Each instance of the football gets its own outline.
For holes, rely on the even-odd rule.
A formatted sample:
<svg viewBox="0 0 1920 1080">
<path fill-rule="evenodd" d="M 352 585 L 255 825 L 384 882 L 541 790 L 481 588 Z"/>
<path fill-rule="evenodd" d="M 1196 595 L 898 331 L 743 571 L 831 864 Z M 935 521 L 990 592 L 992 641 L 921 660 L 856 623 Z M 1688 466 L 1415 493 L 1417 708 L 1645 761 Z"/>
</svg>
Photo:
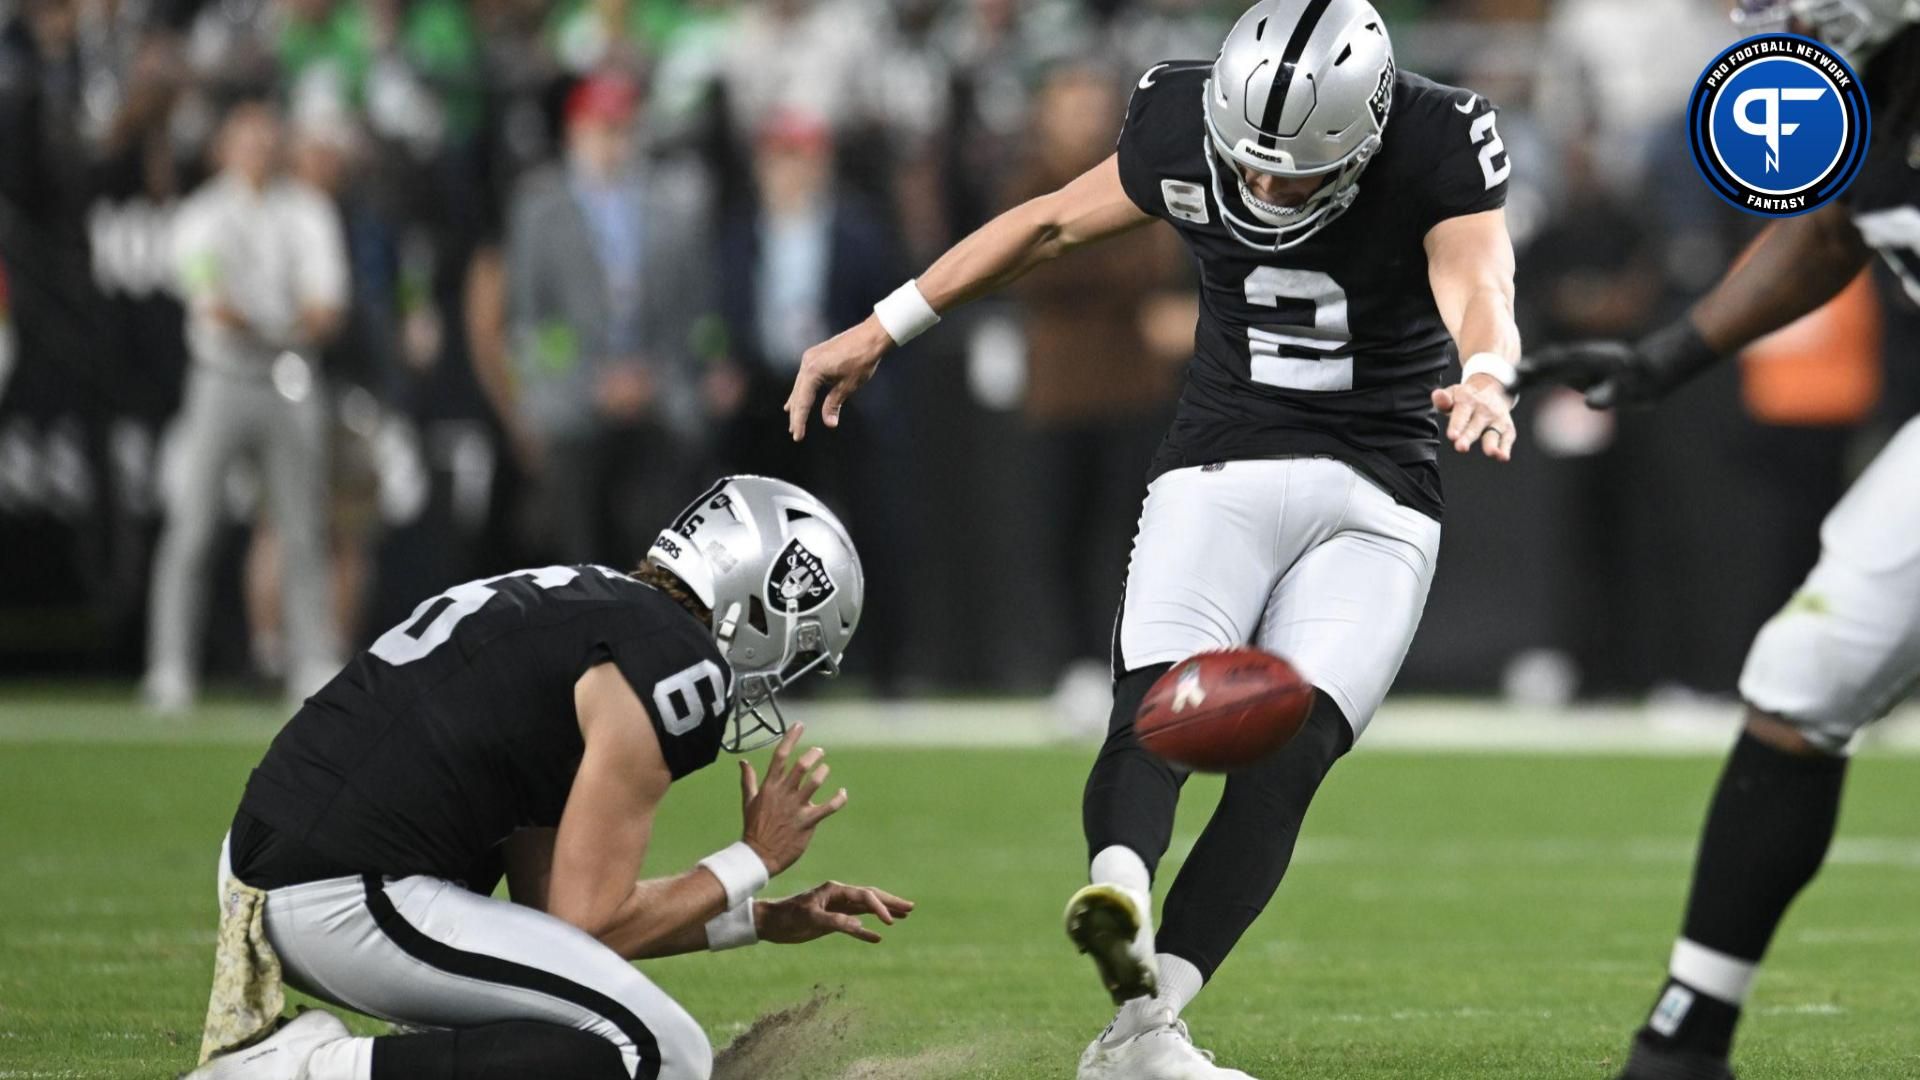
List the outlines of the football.
<svg viewBox="0 0 1920 1080">
<path fill-rule="evenodd" d="M 1174 665 L 1151 687 L 1136 715 L 1136 735 L 1146 748 L 1169 761 L 1203 771 L 1224 772 L 1253 763 L 1282 748 L 1297 734 L 1311 707 L 1314 690 L 1286 660 L 1255 648 L 1241 648 L 1201 653 Z"/>
</svg>

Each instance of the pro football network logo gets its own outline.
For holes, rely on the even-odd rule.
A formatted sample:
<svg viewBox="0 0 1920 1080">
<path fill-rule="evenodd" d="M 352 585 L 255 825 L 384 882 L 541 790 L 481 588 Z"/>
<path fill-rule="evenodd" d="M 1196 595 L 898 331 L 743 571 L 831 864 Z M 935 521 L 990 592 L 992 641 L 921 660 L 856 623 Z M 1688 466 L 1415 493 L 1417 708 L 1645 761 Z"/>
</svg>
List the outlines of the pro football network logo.
<svg viewBox="0 0 1920 1080">
<path fill-rule="evenodd" d="M 774 561 L 766 585 L 767 603 L 778 610 L 791 609 L 802 614 L 823 605 L 836 592 L 836 586 L 821 560 L 797 538 L 790 541 Z"/>
<path fill-rule="evenodd" d="M 1819 41 L 1793 34 L 1773 33 L 1746 38 L 1724 51 L 1707 66 L 1694 90 L 1688 106 L 1689 135 L 1696 165 L 1714 192 L 1734 206 L 1751 213 L 1785 218 L 1814 210 L 1841 194 L 1855 177 L 1864 159 L 1870 132 L 1870 117 L 1864 89 L 1846 61 Z"/>
</svg>

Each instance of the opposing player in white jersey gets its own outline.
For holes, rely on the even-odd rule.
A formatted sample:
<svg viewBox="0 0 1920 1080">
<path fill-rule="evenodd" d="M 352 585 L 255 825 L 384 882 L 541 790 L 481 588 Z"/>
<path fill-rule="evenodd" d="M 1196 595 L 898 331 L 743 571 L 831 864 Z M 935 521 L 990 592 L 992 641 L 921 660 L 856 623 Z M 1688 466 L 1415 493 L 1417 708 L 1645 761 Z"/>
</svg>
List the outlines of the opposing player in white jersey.
<svg viewBox="0 0 1920 1080">
<path fill-rule="evenodd" d="M 1196 257 L 1202 282 L 1195 352 L 1175 419 L 1152 468 L 1114 639 L 1115 697 L 1108 738 L 1091 771 L 1083 803 L 1092 883 L 1069 902 L 1068 929 L 1122 1009 L 1079 1062 L 1084 1080 L 1245 1077 L 1193 1047 L 1178 1016 L 1275 893 L 1320 780 L 1369 722 L 1404 658 L 1428 592 L 1440 535 L 1439 442 L 1506 461 L 1514 442 L 1505 383 L 1520 347 L 1511 312 L 1513 256 L 1502 209 L 1509 166 L 1491 105 L 1478 95 L 1396 70 L 1385 25 L 1366 0 L 1263 0 L 1237 21 L 1216 60 L 1157 63 L 1139 78 L 1113 156 L 1058 191 L 1017 206 L 984 226 L 875 308 L 874 316 L 806 352 L 787 408 L 793 437 L 802 438 L 818 393 L 828 427 L 888 349 L 933 325 L 940 313 L 1007 284 L 1043 261 L 1159 218 L 1174 227 Z M 1168 845 L 1183 773 L 1139 746 L 1132 721 L 1147 688 L 1171 665 L 1197 652 L 1252 643 L 1290 658 L 1318 692 L 1303 733 L 1279 755 L 1230 776 L 1218 809 L 1168 892 L 1158 938 L 1151 929 L 1151 876 Z M 1458 353 L 1469 357 L 1459 382 L 1447 378 Z"/>
<path fill-rule="evenodd" d="M 1834 832 L 1852 736 L 1891 710 L 1920 681 L 1920 418 L 1905 424 L 1822 523 L 1822 555 L 1801 588 L 1755 637 L 1739 682 L 1747 723 L 1723 771 L 1704 829 L 1682 933 L 1673 950 L 1667 980 L 1637 1037 L 1622 1080 L 1728 1080 L 1732 1037 L 1756 970 L 1789 904 L 1819 870 Z M 1523 363 L 1524 381 L 1565 383 L 1584 390 L 1595 407 L 1651 403 L 1726 356 L 1820 306 L 1851 282 L 1879 249 L 1916 303 L 1920 298 L 1920 33 L 1920 4 L 1907 0 L 1764 0 L 1747 5 L 1749 16 L 1790 15 L 1861 68 L 1873 114 L 1872 139 L 1862 171 L 1844 197 L 1818 210 L 1772 224 L 1737 265 L 1679 321 L 1635 343 L 1593 342 L 1542 349 Z"/>
</svg>

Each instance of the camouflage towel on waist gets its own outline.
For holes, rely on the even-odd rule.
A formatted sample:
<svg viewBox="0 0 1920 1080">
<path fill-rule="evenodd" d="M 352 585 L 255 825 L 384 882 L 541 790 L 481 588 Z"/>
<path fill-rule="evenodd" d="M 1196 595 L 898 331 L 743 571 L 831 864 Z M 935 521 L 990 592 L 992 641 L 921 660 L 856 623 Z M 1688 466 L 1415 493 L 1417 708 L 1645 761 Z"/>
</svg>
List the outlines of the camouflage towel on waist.
<svg viewBox="0 0 1920 1080">
<path fill-rule="evenodd" d="M 281 964 L 266 937 L 263 921 L 267 895 L 229 875 L 223 880 L 220 896 L 221 908 L 214 975 L 199 1058 L 201 1065 L 218 1054 L 250 1043 L 273 1031 L 285 1006 Z"/>
</svg>

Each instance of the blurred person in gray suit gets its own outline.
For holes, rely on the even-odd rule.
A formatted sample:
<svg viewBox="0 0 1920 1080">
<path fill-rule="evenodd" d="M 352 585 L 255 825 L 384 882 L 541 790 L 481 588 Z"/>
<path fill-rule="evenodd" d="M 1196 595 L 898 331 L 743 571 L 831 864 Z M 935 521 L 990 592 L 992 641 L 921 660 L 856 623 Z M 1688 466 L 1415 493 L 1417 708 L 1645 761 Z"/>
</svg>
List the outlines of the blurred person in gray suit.
<svg viewBox="0 0 1920 1080">
<path fill-rule="evenodd" d="M 506 241 L 508 322 L 517 379 L 515 406 L 531 445 L 534 494 L 528 508 L 529 539 L 539 556 L 575 562 L 638 556 L 653 535 L 645 526 L 667 518 L 687 496 L 683 478 L 703 461 L 709 406 L 702 393 L 706 361 L 720 350 L 717 318 L 712 315 L 706 205 L 698 175 L 671 166 L 645 163 L 634 153 L 639 91 L 625 76 L 599 73 L 580 82 L 565 101 L 565 161 L 531 174 L 514 197 Z"/>
<path fill-rule="evenodd" d="M 229 470 L 245 457 L 257 463 L 267 503 L 281 542 L 288 696 L 302 699 L 330 678 L 338 663 L 324 537 L 326 407 L 313 360 L 342 323 L 349 275 L 338 212 L 323 194 L 281 172 L 281 119 L 272 104 L 244 100 L 227 111 L 216 144 L 218 173 L 183 203 L 174 224 L 173 257 L 187 314 L 186 335 L 192 360 L 183 404 L 170 435 L 165 468 L 166 524 L 155 556 L 144 701 L 159 712 L 189 708 L 196 696 L 202 624 L 208 588 L 207 568 L 223 509 Z"/>
</svg>

